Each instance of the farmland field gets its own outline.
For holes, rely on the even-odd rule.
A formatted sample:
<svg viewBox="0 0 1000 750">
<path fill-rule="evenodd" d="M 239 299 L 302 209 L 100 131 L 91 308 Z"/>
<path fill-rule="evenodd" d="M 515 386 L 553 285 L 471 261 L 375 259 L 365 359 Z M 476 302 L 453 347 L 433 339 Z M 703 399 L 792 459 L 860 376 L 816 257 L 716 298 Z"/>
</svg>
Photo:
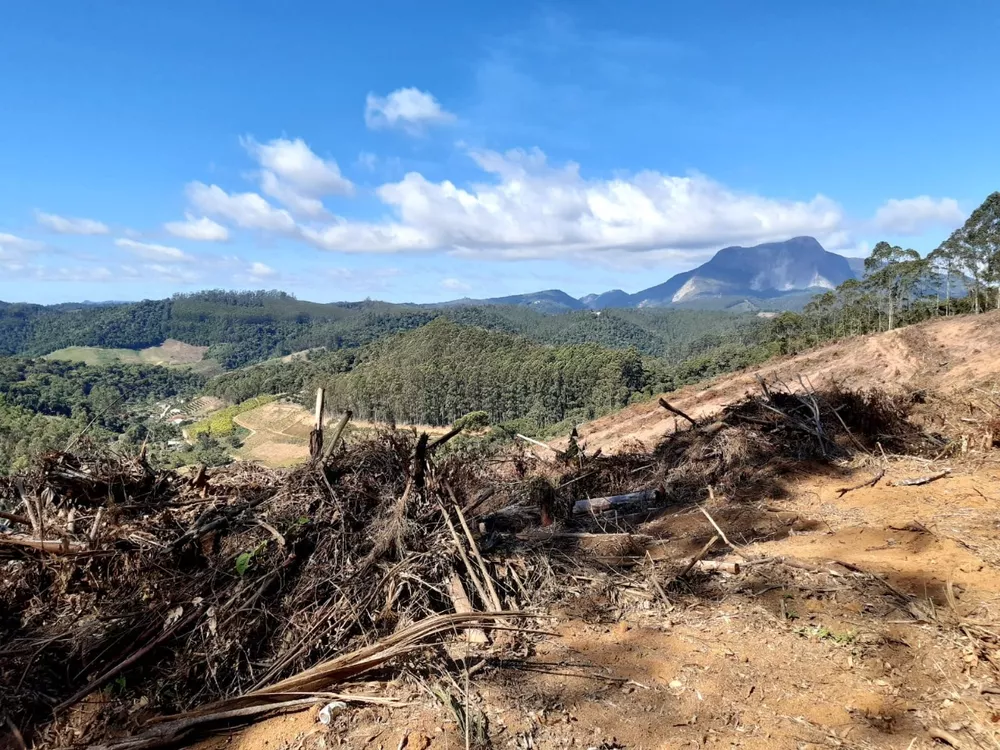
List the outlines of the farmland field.
<svg viewBox="0 0 1000 750">
<path fill-rule="evenodd" d="M 194 371 L 209 375 L 217 374 L 222 368 L 213 360 L 203 358 L 208 347 L 190 345 L 173 339 L 168 339 L 161 345 L 140 350 L 77 346 L 63 348 L 45 355 L 45 359 L 74 361 L 97 366 L 117 363 L 155 365 L 170 367 L 188 367 Z"/>
</svg>

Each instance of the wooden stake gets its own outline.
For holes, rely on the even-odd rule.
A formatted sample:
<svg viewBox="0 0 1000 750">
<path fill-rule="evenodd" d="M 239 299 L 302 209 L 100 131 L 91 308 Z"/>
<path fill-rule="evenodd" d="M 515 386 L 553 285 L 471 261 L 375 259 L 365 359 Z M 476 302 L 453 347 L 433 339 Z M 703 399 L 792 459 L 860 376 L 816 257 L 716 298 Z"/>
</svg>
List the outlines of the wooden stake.
<svg viewBox="0 0 1000 750">
<path fill-rule="evenodd" d="M 315 460 L 322 455 L 323 441 L 323 423 L 324 401 L 324 388 L 317 388 L 315 406 L 314 427 L 310 435 L 310 457 Z"/>
</svg>

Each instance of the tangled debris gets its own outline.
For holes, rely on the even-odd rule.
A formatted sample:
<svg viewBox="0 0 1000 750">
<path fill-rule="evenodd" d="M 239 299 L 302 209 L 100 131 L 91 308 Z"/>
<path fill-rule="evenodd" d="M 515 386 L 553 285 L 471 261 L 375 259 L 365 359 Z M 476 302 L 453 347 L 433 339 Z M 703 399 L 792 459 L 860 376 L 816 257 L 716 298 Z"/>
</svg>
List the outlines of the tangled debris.
<svg viewBox="0 0 1000 750">
<path fill-rule="evenodd" d="M 663 507 L 701 502 L 711 486 L 731 504 L 782 496 L 781 479 L 798 461 L 826 461 L 882 446 L 896 450 L 936 449 L 940 439 L 925 435 L 906 420 L 906 403 L 875 393 L 776 390 L 762 384 L 762 393 L 727 409 L 717 421 L 670 434 L 656 450 L 588 457 L 584 445 L 553 463 L 515 456 L 508 463 L 437 458 L 425 434 L 392 430 L 339 448 L 287 474 L 243 463 L 189 477 L 151 470 L 143 454 L 129 459 L 100 452 L 47 455 L 33 471 L 0 483 L 0 565 L 0 684 L 0 715 L 35 746 L 99 745 L 120 750 L 174 745 L 205 729 L 316 703 L 308 696 L 388 666 L 420 670 L 413 656 L 420 645 L 469 626 L 480 643 L 485 629 L 511 627 L 515 613 L 542 608 L 560 595 L 560 579 L 581 564 L 630 566 L 647 556 L 651 538 L 635 531 Z M 724 569 L 705 559 L 716 538 L 693 560 L 675 560 L 674 576 Z M 665 586 L 654 578 L 647 586 L 651 599 L 666 599 Z"/>
</svg>

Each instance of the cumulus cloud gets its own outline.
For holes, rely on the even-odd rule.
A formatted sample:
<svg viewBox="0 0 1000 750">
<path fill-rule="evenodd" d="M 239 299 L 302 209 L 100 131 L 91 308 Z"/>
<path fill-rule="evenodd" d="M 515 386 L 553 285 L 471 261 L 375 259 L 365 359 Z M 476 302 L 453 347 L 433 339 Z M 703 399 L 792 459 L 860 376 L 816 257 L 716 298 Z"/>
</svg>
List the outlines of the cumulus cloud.
<svg viewBox="0 0 1000 750">
<path fill-rule="evenodd" d="M 191 205 L 203 214 L 224 218 L 242 228 L 293 234 L 296 230 L 296 222 L 287 210 L 275 208 L 257 193 L 229 193 L 216 185 L 206 185 L 200 182 L 191 182 L 186 189 L 187 198 Z"/>
<path fill-rule="evenodd" d="M 278 201 L 294 214 L 313 218 L 323 216 L 327 213 L 321 199 L 326 196 L 337 195 L 354 195 L 354 185 L 342 175 L 336 160 L 319 158 L 303 140 L 276 139 L 261 144 L 250 136 L 240 140 L 248 152 L 260 165 L 259 181 L 262 192 Z"/>
<path fill-rule="evenodd" d="M 191 262 L 194 258 L 177 248 L 156 244 L 145 243 L 126 238 L 115 239 L 115 245 L 128 251 L 137 256 L 151 261 L 170 262 Z"/>
<path fill-rule="evenodd" d="M 844 214 L 836 203 L 820 195 L 808 201 L 792 201 L 735 191 L 703 175 L 676 176 L 650 171 L 607 179 L 584 179 L 576 163 L 552 168 L 541 151 L 499 153 L 486 151 L 472 153 L 473 160 L 493 179 L 463 188 L 447 180 L 436 183 L 413 171 L 398 182 L 382 185 L 375 193 L 394 215 L 382 222 L 357 222 L 340 219 L 326 226 L 303 229 L 302 237 L 323 249 L 350 252 L 385 252 L 446 250 L 459 253 L 511 258 L 543 258 L 604 251 L 692 253 L 734 244 L 754 244 L 806 234 L 817 236 L 822 241 L 840 231 Z"/>
<path fill-rule="evenodd" d="M 253 262 L 250 266 L 248 270 L 249 275 L 257 279 L 261 279 L 273 277 L 277 275 L 277 271 L 269 266 L 261 262 Z"/>
<path fill-rule="evenodd" d="M 873 222 L 875 228 L 888 233 L 898 235 L 917 235 L 936 227 L 953 227 L 962 224 L 965 218 L 956 200 L 949 198 L 935 198 L 925 195 L 906 199 L 890 199 L 877 210 Z"/>
<path fill-rule="evenodd" d="M 76 235 L 101 235 L 108 234 L 110 230 L 106 224 L 92 219 L 67 217 L 36 211 L 36 219 L 39 224 L 56 233 Z"/>
<path fill-rule="evenodd" d="M 164 229 L 169 233 L 175 236 L 194 241 L 223 242 L 229 239 L 229 232 L 226 227 L 206 217 L 197 218 L 188 212 L 184 221 L 169 222 L 164 225 Z"/>
<path fill-rule="evenodd" d="M 370 92 L 366 98 L 365 121 L 368 127 L 373 129 L 390 128 L 400 128 L 414 134 L 420 134 L 427 126 L 448 124 L 456 120 L 455 115 L 443 109 L 432 94 L 411 87 L 398 89 L 383 97 Z"/>
</svg>

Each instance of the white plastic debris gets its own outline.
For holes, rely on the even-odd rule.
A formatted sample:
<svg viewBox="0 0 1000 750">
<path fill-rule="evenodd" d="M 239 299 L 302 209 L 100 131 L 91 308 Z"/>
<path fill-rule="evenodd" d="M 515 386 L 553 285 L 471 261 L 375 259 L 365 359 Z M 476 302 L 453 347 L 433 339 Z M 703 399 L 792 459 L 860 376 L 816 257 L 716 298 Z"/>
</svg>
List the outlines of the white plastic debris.
<svg viewBox="0 0 1000 750">
<path fill-rule="evenodd" d="M 347 708 L 347 704 L 341 701 L 335 701 L 329 703 L 322 708 L 319 713 L 318 718 L 321 723 L 328 726 L 331 724 L 335 716 Z"/>
</svg>

